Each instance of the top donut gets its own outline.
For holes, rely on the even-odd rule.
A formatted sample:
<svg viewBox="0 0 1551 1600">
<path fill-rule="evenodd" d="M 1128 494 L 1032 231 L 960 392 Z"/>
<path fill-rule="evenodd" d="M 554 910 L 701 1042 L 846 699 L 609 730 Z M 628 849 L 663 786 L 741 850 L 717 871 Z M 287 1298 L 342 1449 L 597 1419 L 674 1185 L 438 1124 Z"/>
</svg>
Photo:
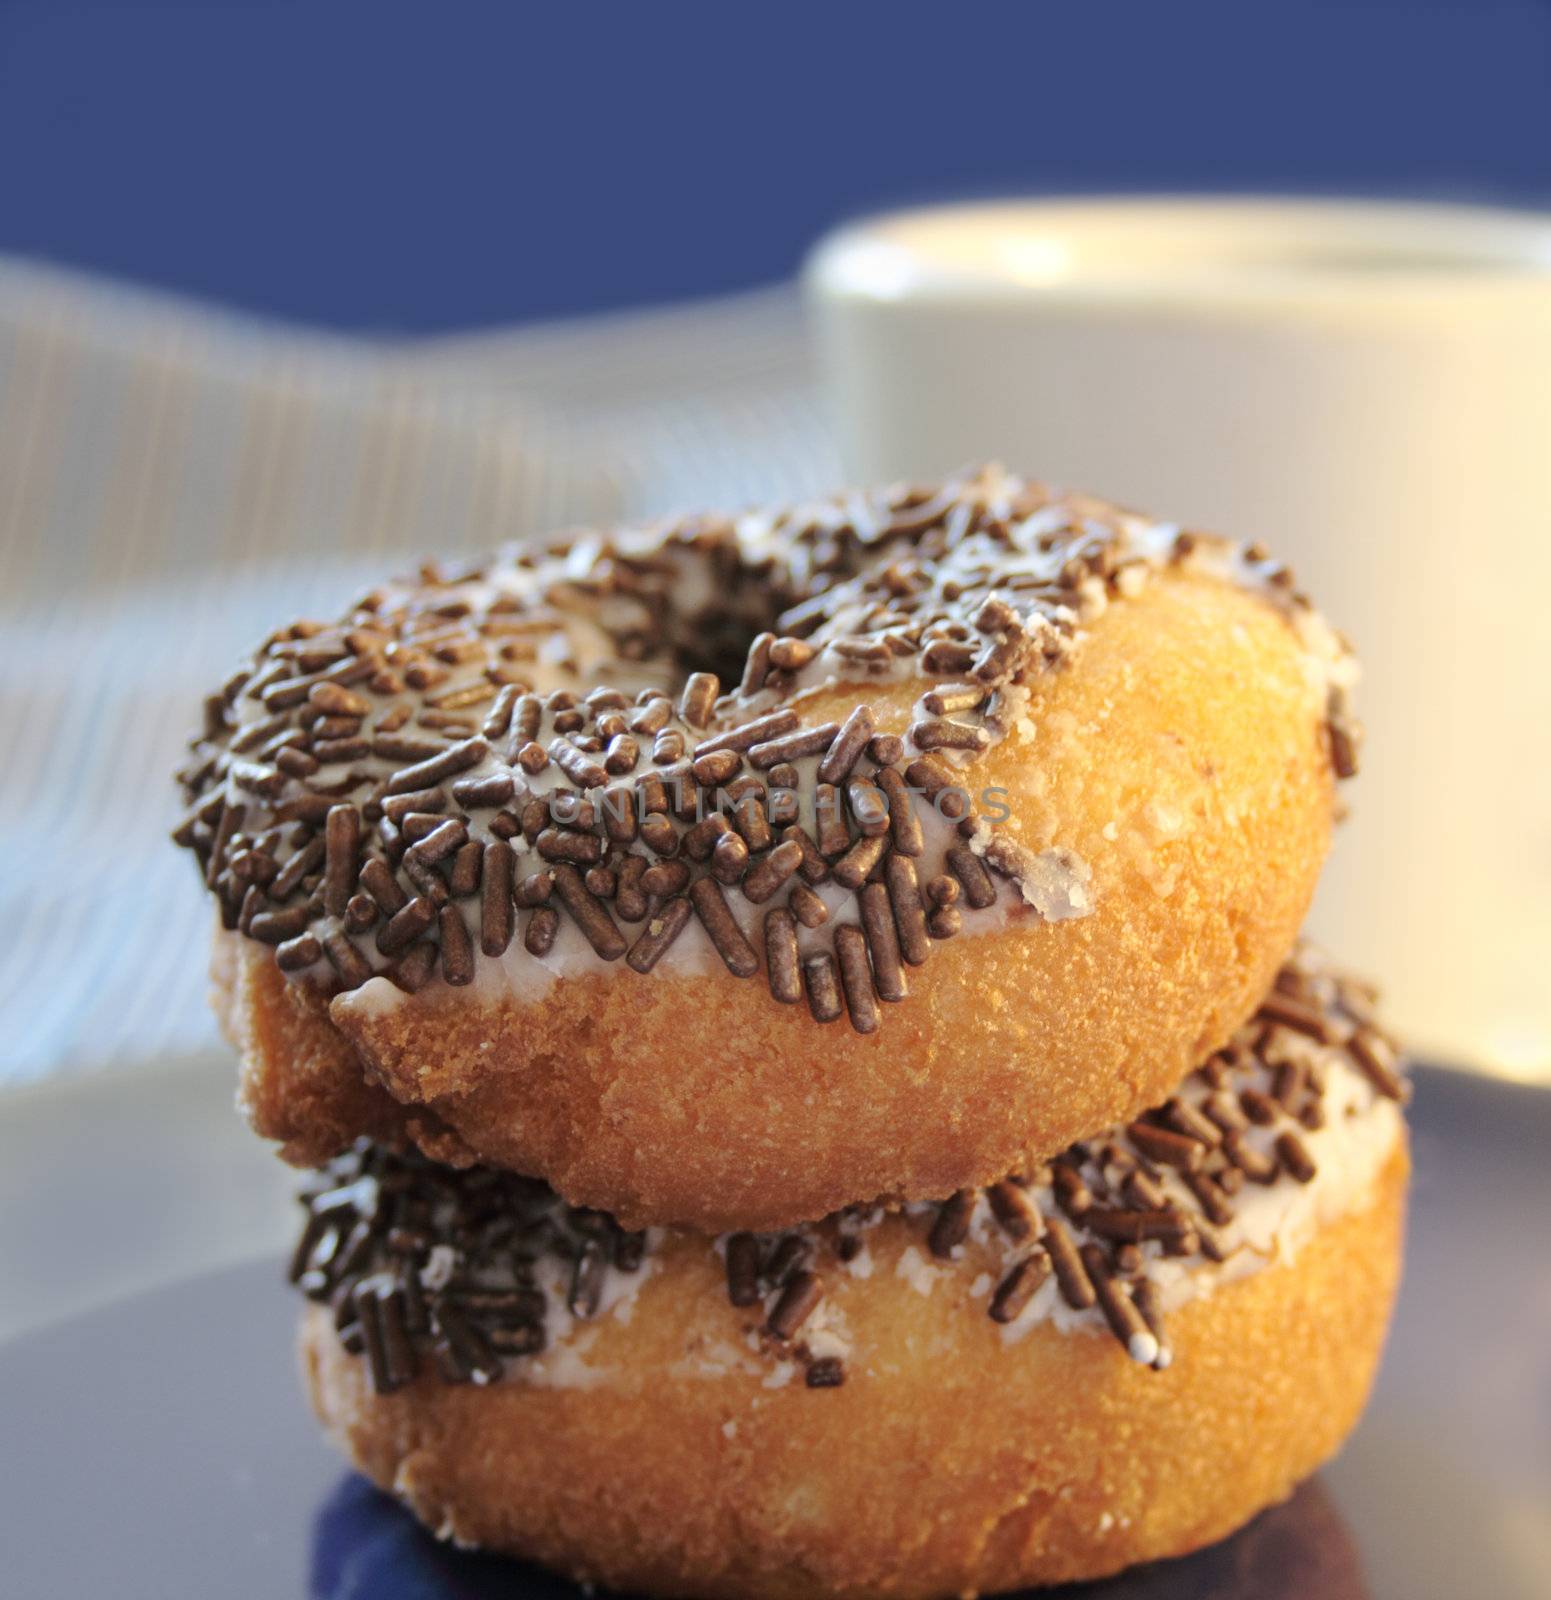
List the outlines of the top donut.
<svg viewBox="0 0 1551 1600">
<path fill-rule="evenodd" d="M 542 1176 L 573 1203 L 612 1210 L 627 1226 L 778 1227 L 871 1199 L 924 1199 L 983 1181 L 1157 1101 L 1252 1011 L 1294 936 L 1329 841 L 1334 777 L 1354 768 L 1350 653 L 1264 551 L 1194 534 L 989 468 L 948 484 L 564 537 L 466 570 L 431 568 L 366 595 L 337 622 L 281 628 L 212 698 L 182 777 L 189 808 L 174 837 L 193 851 L 221 912 L 215 975 L 228 1025 L 243 1051 L 249 1114 L 294 1159 L 316 1162 L 362 1133 Z"/>
</svg>

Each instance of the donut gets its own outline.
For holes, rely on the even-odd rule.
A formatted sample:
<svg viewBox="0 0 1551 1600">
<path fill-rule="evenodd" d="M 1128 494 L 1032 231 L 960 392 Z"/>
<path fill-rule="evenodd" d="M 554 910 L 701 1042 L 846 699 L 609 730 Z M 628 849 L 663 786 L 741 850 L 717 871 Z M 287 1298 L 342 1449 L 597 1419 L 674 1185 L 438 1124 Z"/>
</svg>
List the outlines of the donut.
<svg viewBox="0 0 1551 1600">
<path fill-rule="evenodd" d="M 1351 652 L 1268 555 L 987 469 L 949 484 L 558 538 L 469 569 L 432 568 L 366 595 L 336 622 L 282 628 L 211 698 L 182 777 L 188 807 L 173 836 L 192 850 L 217 906 L 215 1002 L 243 1060 L 243 1100 L 257 1130 L 312 1165 L 362 1137 L 540 1177 L 571 1201 L 639 1226 L 773 1229 L 871 1200 L 910 1201 L 981 1184 L 1157 1102 L 1250 1013 L 1296 934 L 1329 843 L 1337 779 L 1355 769 Z"/>
<path fill-rule="evenodd" d="M 541 1182 L 482 1167 L 459 1172 L 364 1143 L 313 1178 L 292 1275 L 309 1298 L 300 1332 L 304 1377 L 318 1418 L 354 1464 L 441 1536 L 523 1557 L 628 1592 L 695 1597 L 948 1596 L 1091 1578 L 1212 1543 L 1280 1499 L 1338 1448 L 1361 1410 L 1379 1357 L 1398 1275 L 1408 1164 L 1403 1081 L 1362 988 L 1300 950 L 1252 1019 L 1152 1112 L 1076 1143 L 1049 1163 L 939 1203 L 853 1208 L 802 1229 L 708 1237 L 670 1228 L 630 1233 L 605 1215 L 570 1207 Z"/>
</svg>

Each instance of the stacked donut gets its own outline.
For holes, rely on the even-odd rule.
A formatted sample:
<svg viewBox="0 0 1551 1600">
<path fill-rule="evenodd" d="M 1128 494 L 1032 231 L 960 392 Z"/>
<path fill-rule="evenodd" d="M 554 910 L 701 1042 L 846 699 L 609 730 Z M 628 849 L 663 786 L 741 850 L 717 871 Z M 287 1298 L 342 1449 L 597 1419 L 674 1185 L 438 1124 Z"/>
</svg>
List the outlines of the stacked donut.
<svg viewBox="0 0 1551 1600">
<path fill-rule="evenodd" d="M 304 1367 L 315 1410 L 352 1460 L 438 1532 L 631 1590 L 687 1596 L 950 1595 L 1095 1576 L 1211 1542 L 1285 1494 L 1345 1437 L 1368 1391 L 1396 1282 L 1406 1171 L 1402 1080 L 1366 989 L 1296 941 L 1357 747 L 1350 652 L 1271 557 L 988 469 L 949 484 L 571 536 L 373 590 L 336 622 L 282 628 L 211 699 L 182 778 L 189 807 L 176 833 L 216 899 L 215 1002 L 242 1059 L 242 1103 L 255 1128 L 311 1173 L 291 1275 L 304 1296 Z"/>
</svg>

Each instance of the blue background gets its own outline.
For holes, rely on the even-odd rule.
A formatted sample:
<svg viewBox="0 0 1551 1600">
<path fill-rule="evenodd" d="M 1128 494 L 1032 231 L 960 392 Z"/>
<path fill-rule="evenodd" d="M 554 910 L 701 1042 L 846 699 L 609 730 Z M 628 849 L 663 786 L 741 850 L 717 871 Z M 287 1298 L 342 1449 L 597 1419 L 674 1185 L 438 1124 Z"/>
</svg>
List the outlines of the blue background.
<svg viewBox="0 0 1551 1600">
<path fill-rule="evenodd" d="M 789 273 L 810 241 L 835 219 L 896 201 L 1004 191 L 1256 187 L 1551 201 L 1551 5 L 1260 0 L 898 5 L 698 3 L 329 5 L 0 3 L 0 247 L 343 329 L 426 331 L 675 298 L 758 283 Z"/>
</svg>

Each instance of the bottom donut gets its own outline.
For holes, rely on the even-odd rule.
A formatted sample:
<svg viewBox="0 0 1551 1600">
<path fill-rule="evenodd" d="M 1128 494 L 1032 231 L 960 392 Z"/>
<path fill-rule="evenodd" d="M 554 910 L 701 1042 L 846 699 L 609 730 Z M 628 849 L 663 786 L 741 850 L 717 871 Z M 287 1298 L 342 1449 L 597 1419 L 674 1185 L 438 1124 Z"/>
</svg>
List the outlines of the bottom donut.
<svg viewBox="0 0 1551 1600">
<path fill-rule="evenodd" d="M 625 1233 L 601 1214 L 572 1210 L 539 1183 L 481 1169 L 457 1173 L 365 1145 L 315 1178 L 293 1273 L 312 1300 L 301 1330 L 305 1376 L 317 1415 L 353 1462 L 442 1536 L 539 1561 L 589 1583 L 679 1597 L 954 1596 L 1095 1577 L 1211 1544 L 1281 1498 L 1336 1450 L 1359 1416 L 1379 1357 L 1399 1271 L 1408 1162 L 1398 1083 L 1370 1023 L 1343 1011 L 1326 979 L 1320 1008 L 1287 991 L 1157 1113 L 1072 1147 L 1048 1167 L 932 1207 L 850 1212 L 777 1236 Z"/>
</svg>

